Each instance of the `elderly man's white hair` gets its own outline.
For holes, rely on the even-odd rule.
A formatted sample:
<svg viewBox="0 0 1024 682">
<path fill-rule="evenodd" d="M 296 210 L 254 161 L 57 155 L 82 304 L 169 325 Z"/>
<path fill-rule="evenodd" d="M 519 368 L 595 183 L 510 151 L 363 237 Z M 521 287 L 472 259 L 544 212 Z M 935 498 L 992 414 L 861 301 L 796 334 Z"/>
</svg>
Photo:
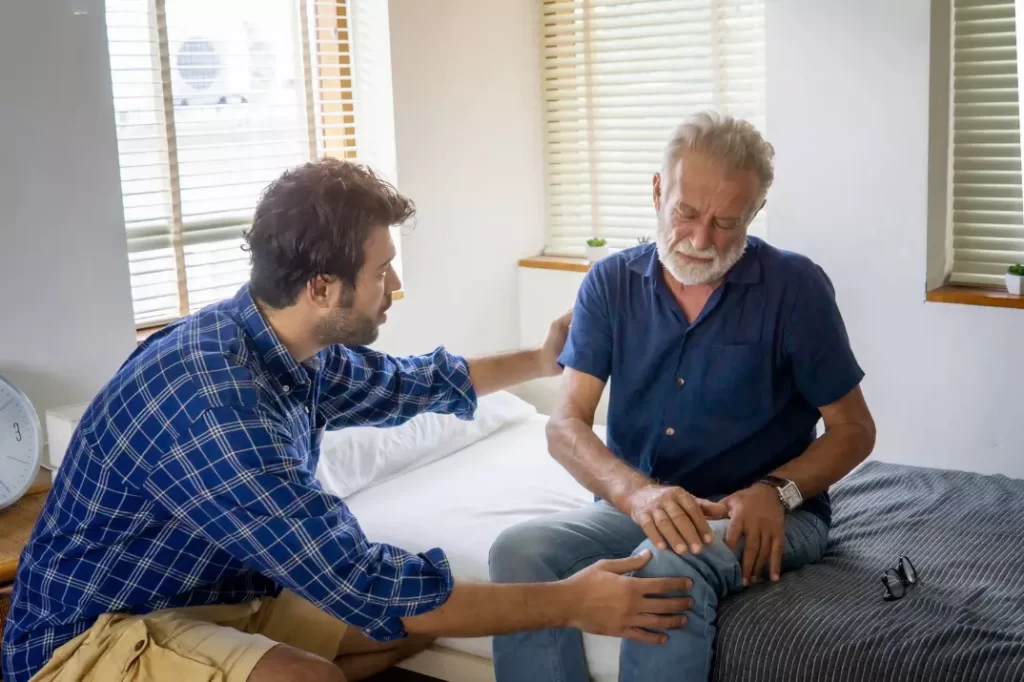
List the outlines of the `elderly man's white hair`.
<svg viewBox="0 0 1024 682">
<path fill-rule="evenodd" d="M 727 168 L 737 170 L 744 169 L 753 170 L 760 180 L 760 192 L 754 206 L 755 211 L 763 202 L 774 178 L 774 149 L 754 126 L 745 120 L 713 112 L 701 112 L 690 117 L 677 127 L 665 149 L 663 164 L 663 193 L 668 186 L 672 177 L 671 171 L 684 151 L 697 151 L 725 164 Z"/>
</svg>

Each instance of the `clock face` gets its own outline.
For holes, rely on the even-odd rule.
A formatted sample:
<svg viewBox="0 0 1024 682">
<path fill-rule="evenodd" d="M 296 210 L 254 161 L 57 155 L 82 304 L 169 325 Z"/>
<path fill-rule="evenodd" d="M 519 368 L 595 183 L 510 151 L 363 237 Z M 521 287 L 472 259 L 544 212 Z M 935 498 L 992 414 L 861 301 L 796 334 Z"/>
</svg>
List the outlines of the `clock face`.
<svg viewBox="0 0 1024 682">
<path fill-rule="evenodd" d="M 0 508 L 10 505 L 23 495 L 35 479 L 40 463 L 42 450 L 41 431 L 37 414 L 25 394 L 8 382 L 0 378 Z"/>
</svg>

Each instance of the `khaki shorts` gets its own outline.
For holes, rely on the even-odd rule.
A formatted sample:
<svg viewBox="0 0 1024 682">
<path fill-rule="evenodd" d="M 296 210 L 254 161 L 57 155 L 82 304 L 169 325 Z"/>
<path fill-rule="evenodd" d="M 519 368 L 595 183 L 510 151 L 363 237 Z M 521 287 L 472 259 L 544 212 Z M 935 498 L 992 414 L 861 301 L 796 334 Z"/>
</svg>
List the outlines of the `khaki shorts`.
<svg viewBox="0 0 1024 682">
<path fill-rule="evenodd" d="M 163 610 L 140 616 L 119 613 L 103 614 L 88 631 L 57 649 L 49 662 L 31 679 L 35 682 L 245 682 L 260 659 L 277 643 L 284 643 L 331 660 L 336 658 L 346 625 L 290 591 L 285 590 L 276 598 L 265 598 L 238 605 L 212 605 Z"/>
</svg>

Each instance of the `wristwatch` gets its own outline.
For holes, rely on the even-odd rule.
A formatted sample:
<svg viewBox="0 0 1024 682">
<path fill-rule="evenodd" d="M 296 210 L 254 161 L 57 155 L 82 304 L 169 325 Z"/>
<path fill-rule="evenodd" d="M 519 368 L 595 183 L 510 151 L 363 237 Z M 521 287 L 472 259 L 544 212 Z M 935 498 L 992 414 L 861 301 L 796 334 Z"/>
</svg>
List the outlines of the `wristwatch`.
<svg viewBox="0 0 1024 682">
<path fill-rule="evenodd" d="M 758 482 L 772 487 L 776 489 L 783 506 L 787 512 L 791 512 L 799 506 L 803 501 L 802 495 L 796 484 L 792 481 L 775 476 L 770 475 L 762 478 Z"/>
</svg>

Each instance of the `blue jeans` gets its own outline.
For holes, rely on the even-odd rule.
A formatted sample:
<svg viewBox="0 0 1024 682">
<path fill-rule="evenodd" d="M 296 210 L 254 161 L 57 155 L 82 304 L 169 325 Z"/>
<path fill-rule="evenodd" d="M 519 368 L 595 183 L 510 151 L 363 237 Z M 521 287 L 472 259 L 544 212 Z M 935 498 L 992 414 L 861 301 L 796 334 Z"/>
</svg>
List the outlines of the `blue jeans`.
<svg viewBox="0 0 1024 682">
<path fill-rule="evenodd" d="M 603 501 L 584 508 L 542 517 L 506 530 L 495 542 L 490 551 L 490 577 L 493 582 L 517 583 L 561 580 L 604 558 L 622 558 L 648 548 L 654 557 L 637 575 L 641 577 L 688 577 L 694 582 L 690 593 L 695 603 L 684 628 L 670 632 L 667 644 L 651 645 L 622 639 L 619 668 L 619 682 L 704 682 L 710 678 L 718 600 L 742 589 L 741 563 L 742 542 L 735 553 L 724 543 L 728 520 L 710 522 L 716 538 L 698 555 L 659 551 L 646 539 L 642 529 L 627 516 Z M 581 632 L 565 628 L 518 633 L 493 639 L 497 682 L 589 682 Z M 809 511 L 797 510 L 787 516 L 783 571 L 789 571 L 822 558 L 827 544 L 828 528 L 823 521 Z"/>
</svg>

